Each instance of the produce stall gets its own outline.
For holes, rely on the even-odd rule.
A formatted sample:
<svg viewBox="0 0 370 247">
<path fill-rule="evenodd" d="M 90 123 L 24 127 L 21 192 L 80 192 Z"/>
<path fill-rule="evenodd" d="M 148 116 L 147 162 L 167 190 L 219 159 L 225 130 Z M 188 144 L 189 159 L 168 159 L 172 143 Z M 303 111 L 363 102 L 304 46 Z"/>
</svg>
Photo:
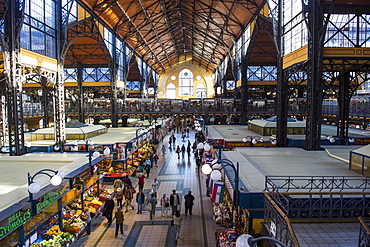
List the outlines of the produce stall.
<svg viewBox="0 0 370 247">
<path fill-rule="evenodd" d="M 226 229 L 216 230 L 216 233 L 217 247 L 235 247 L 236 245 L 236 240 L 238 236 L 236 232 L 233 228 L 228 228 Z"/>
</svg>

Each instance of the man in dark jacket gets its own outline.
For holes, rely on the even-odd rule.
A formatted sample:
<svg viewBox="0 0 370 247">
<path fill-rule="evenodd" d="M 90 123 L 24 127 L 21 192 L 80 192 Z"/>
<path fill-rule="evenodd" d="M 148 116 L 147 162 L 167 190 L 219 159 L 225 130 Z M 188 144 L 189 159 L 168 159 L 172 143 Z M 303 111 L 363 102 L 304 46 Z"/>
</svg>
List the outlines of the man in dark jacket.
<svg viewBox="0 0 370 247">
<path fill-rule="evenodd" d="M 138 206 L 138 210 L 137 214 L 142 214 L 142 207 L 145 201 L 145 196 L 142 190 L 141 190 L 137 193 L 136 197 L 136 201 Z"/>
<path fill-rule="evenodd" d="M 195 198 L 194 197 L 191 193 L 193 192 L 189 191 L 187 195 L 184 196 L 185 202 L 185 215 L 186 217 L 188 213 L 188 211 L 191 216 L 192 214 L 192 206 L 193 208 Z"/>
<path fill-rule="evenodd" d="M 115 205 L 114 202 L 111 197 L 108 197 L 106 201 L 105 200 L 104 211 L 104 215 L 107 219 L 108 221 L 108 225 L 111 225 L 112 223 L 112 216 Z"/>
<path fill-rule="evenodd" d="M 173 192 L 170 196 L 170 204 L 172 208 L 172 215 L 174 215 L 174 212 L 177 210 L 179 210 L 178 207 L 180 204 L 181 206 L 180 202 L 180 198 L 178 194 L 177 195 L 176 190 L 173 190 Z"/>
</svg>

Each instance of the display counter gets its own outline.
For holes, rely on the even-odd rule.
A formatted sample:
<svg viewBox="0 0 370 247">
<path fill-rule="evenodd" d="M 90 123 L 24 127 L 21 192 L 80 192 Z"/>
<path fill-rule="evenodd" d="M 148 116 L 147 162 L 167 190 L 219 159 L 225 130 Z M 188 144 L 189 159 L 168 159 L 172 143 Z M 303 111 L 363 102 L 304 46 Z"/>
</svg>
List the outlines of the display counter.
<svg viewBox="0 0 370 247">
<path fill-rule="evenodd" d="M 216 235 L 217 247 L 235 247 L 236 245 L 236 240 L 238 236 L 236 232 L 233 228 L 228 228 L 226 229 L 216 230 Z"/>
</svg>

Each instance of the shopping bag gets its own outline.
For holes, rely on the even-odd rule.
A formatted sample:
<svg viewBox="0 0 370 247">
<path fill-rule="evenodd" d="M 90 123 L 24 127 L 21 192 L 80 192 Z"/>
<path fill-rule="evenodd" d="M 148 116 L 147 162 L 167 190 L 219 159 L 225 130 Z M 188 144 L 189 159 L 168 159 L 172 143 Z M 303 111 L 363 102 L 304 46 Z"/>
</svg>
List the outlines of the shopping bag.
<svg viewBox="0 0 370 247">
<path fill-rule="evenodd" d="M 152 209 L 151 203 L 148 203 L 146 207 L 147 212 L 148 211 L 151 211 Z"/>
</svg>

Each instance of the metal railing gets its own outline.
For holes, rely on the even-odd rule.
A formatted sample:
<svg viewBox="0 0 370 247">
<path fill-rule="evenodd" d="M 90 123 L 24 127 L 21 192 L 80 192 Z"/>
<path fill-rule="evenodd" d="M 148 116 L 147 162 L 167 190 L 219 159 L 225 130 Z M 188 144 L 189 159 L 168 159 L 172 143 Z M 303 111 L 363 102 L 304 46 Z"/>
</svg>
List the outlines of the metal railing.
<svg viewBox="0 0 370 247">
<path fill-rule="evenodd" d="M 264 192 L 265 200 L 265 219 L 263 224 L 264 228 L 263 231 L 263 235 L 272 237 L 280 241 L 286 245 L 286 246 L 299 247 L 300 245 L 297 238 L 292 226 L 289 218 L 283 211 L 275 201 L 270 197 L 269 193 Z M 275 244 L 270 246 L 276 246 Z M 266 243 L 268 247 L 268 244 Z"/>
<path fill-rule="evenodd" d="M 358 218 L 360 222 L 360 227 L 359 236 L 358 247 L 361 247 L 370 246 L 370 229 L 369 224 L 370 226 L 370 220 L 366 220 L 362 217 L 358 217 Z"/>
</svg>

